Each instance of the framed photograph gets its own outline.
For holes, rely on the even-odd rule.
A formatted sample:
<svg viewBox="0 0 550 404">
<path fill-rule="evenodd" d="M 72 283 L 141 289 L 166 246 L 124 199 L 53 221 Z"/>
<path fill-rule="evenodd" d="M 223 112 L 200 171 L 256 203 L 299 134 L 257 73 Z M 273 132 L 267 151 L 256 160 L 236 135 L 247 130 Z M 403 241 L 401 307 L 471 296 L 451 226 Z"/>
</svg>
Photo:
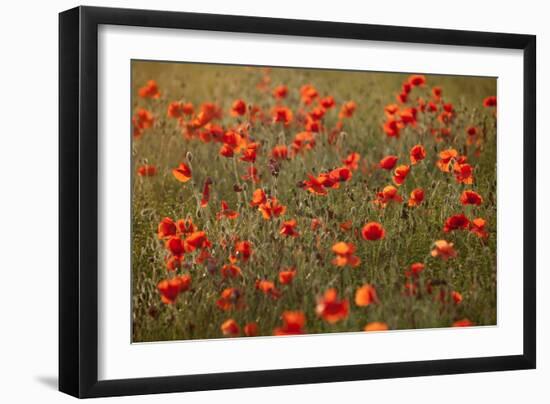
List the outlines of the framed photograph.
<svg viewBox="0 0 550 404">
<path fill-rule="evenodd" d="M 535 317 L 535 117 L 535 36 L 525 35 L 157 11 L 80 7 L 60 13 L 60 258 L 59 389 L 78 398 L 477 372 L 536 368 Z"/>
</svg>

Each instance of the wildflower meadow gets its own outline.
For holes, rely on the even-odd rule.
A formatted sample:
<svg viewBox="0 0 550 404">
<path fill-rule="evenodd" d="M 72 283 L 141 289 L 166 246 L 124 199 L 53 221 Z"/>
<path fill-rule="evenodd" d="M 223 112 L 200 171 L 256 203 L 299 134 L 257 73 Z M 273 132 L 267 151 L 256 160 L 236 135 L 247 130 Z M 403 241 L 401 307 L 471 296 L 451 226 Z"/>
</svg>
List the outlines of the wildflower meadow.
<svg viewBox="0 0 550 404">
<path fill-rule="evenodd" d="M 242 66 L 144 61 L 132 61 L 132 183 L 132 342 L 351 332 L 384 332 L 391 330 L 495 325 L 497 316 L 496 105 L 496 78 L 422 74 Z"/>
</svg>

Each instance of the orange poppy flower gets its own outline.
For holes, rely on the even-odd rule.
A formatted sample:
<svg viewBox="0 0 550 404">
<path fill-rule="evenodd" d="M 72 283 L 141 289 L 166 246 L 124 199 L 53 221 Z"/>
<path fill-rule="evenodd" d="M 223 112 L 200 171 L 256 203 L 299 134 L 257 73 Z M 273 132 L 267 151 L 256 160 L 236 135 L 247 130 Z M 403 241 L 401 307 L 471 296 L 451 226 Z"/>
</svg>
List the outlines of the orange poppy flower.
<svg viewBox="0 0 550 404">
<path fill-rule="evenodd" d="M 473 167 L 469 164 L 465 163 L 461 164 L 457 161 L 454 165 L 454 173 L 457 183 L 469 184 L 467 185 L 473 184 Z"/>
<path fill-rule="evenodd" d="M 300 94 L 302 102 L 307 105 L 311 104 L 312 101 L 318 96 L 318 92 L 316 88 L 310 84 L 305 84 L 307 85 L 303 85 L 300 89 Z"/>
<path fill-rule="evenodd" d="M 373 241 L 383 239 L 385 236 L 385 231 L 381 224 L 377 222 L 368 222 L 362 229 L 361 234 L 363 239 Z"/>
<path fill-rule="evenodd" d="M 406 178 L 410 171 L 410 166 L 406 165 L 399 165 L 401 166 L 397 166 L 394 172 L 393 178 L 393 182 L 397 185 L 399 186 L 403 184 Z"/>
<path fill-rule="evenodd" d="M 468 327 L 476 325 L 468 319 L 466 318 L 459 320 L 454 322 L 452 325 L 454 327 Z"/>
<path fill-rule="evenodd" d="M 437 167 L 442 171 L 445 172 L 449 172 L 450 170 L 450 166 L 452 162 L 452 160 L 457 158 L 458 156 L 458 152 L 454 149 L 447 149 L 439 153 L 439 158 L 440 158 L 436 163 Z"/>
<path fill-rule="evenodd" d="M 408 201 L 408 206 L 412 207 L 417 206 L 421 204 L 424 198 L 424 190 L 421 188 L 417 188 L 410 192 L 410 197 Z"/>
<path fill-rule="evenodd" d="M 277 145 L 275 146 L 274 146 L 271 152 L 271 157 L 276 160 L 284 160 L 288 159 L 288 147 L 285 145 Z"/>
<path fill-rule="evenodd" d="M 157 234 L 159 239 L 163 239 L 171 237 L 176 235 L 177 230 L 175 222 L 170 218 L 166 217 L 161 220 L 161 221 L 158 226 Z"/>
<path fill-rule="evenodd" d="M 211 247 L 211 243 L 208 239 L 204 231 L 195 231 L 185 238 L 185 249 L 188 253 L 194 251 L 197 249 L 203 249 Z"/>
<path fill-rule="evenodd" d="M 438 240 L 434 242 L 434 248 L 431 252 L 432 257 L 439 257 L 446 261 L 450 258 L 453 258 L 457 256 L 457 253 L 452 242 L 448 242 L 445 240 Z"/>
<path fill-rule="evenodd" d="M 333 97 L 331 96 L 326 96 L 319 101 L 320 105 L 324 108 L 329 109 L 335 106 L 335 101 Z"/>
<path fill-rule="evenodd" d="M 266 195 L 263 189 L 259 188 L 253 192 L 252 197 L 252 201 L 250 202 L 250 206 L 254 207 L 259 206 L 267 201 Z"/>
<path fill-rule="evenodd" d="M 253 322 L 249 323 L 247 323 L 243 328 L 244 334 L 249 337 L 253 337 L 258 335 L 258 327 L 257 323 Z"/>
<path fill-rule="evenodd" d="M 409 124 L 413 126 L 416 126 L 417 118 L 417 109 L 413 107 L 409 108 L 407 108 L 400 111 L 399 114 L 402 124 L 406 125 Z"/>
<path fill-rule="evenodd" d="M 240 329 L 237 323 L 234 319 L 229 319 L 222 323 L 221 327 L 220 327 L 223 334 L 223 335 L 233 337 L 238 336 L 240 333 Z"/>
<path fill-rule="evenodd" d="M 296 274 L 296 269 L 292 267 L 293 268 L 287 268 L 283 270 L 280 271 L 278 277 L 280 283 L 284 285 L 290 284 L 293 280 Z"/>
<path fill-rule="evenodd" d="M 347 318 L 349 311 L 349 303 L 347 299 L 340 300 L 338 297 L 338 293 L 336 289 L 332 288 L 326 291 L 322 297 L 318 298 L 316 309 L 316 314 L 322 318 L 330 324 L 333 324 Z"/>
<path fill-rule="evenodd" d="M 273 108 L 272 112 L 273 122 L 276 123 L 281 123 L 286 126 L 287 126 L 292 122 L 293 118 L 293 114 L 291 110 L 287 107 L 281 106 L 277 106 Z"/>
<path fill-rule="evenodd" d="M 399 157 L 393 155 L 389 155 L 385 157 L 379 162 L 379 167 L 386 170 L 392 170 L 395 166 Z"/>
<path fill-rule="evenodd" d="M 353 101 L 348 101 L 342 105 L 341 109 L 339 113 L 339 118 L 348 118 L 352 117 L 357 107 L 357 104 Z"/>
<path fill-rule="evenodd" d="M 225 288 L 221 293 L 220 298 L 216 302 L 217 307 L 224 311 L 227 311 L 233 309 L 238 310 L 244 308 L 244 303 L 243 296 L 239 289 L 235 288 Z"/>
<path fill-rule="evenodd" d="M 294 219 L 290 219 L 292 220 L 285 221 L 281 226 L 280 230 L 280 234 L 292 237 L 298 237 L 299 235 L 300 234 L 296 231 L 297 221 Z"/>
<path fill-rule="evenodd" d="M 154 123 L 154 118 L 153 114 L 149 111 L 143 108 L 139 108 L 134 116 L 133 115 L 132 121 L 134 128 L 133 134 L 134 138 L 140 137 L 144 130 L 152 127 Z"/>
<path fill-rule="evenodd" d="M 355 294 L 355 304 L 360 307 L 365 307 L 371 304 L 379 303 L 379 301 L 376 290 L 372 285 L 368 284 L 364 284 L 362 287 L 358 288 Z"/>
<path fill-rule="evenodd" d="M 384 107 L 384 111 L 387 117 L 390 118 L 394 116 L 399 110 L 399 106 L 396 104 L 389 104 Z"/>
<path fill-rule="evenodd" d="M 181 275 L 168 280 L 164 280 L 160 281 L 157 285 L 157 289 L 161 296 L 161 301 L 166 304 L 174 304 L 177 298 L 180 293 L 188 290 L 190 286 L 191 282 L 191 275 Z"/>
<path fill-rule="evenodd" d="M 266 202 L 259 205 L 259 209 L 262 215 L 265 220 L 269 220 L 274 217 L 278 217 L 282 215 L 286 212 L 286 206 L 282 205 L 278 202 L 277 198 L 271 198 Z"/>
<path fill-rule="evenodd" d="M 486 223 L 485 219 L 481 218 L 476 218 L 470 222 L 470 231 L 480 238 L 486 238 L 490 235 L 489 234 L 485 229 Z"/>
<path fill-rule="evenodd" d="M 468 229 L 468 227 L 470 223 L 468 218 L 463 214 L 458 214 L 452 216 L 448 218 L 445 222 L 443 231 L 445 232 L 449 232 L 455 230 L 463 230 Z"/>
<path fill-rule="evenodd" d="M 454 303 L 457 304 L 461 303 L 463 299 L 462 295 L 458 292 L 456 291 L 452 291 L 451 293 L 451 297 Z"/>
<path fill-rule="evenodd" d="M 346 158 L 342 160 L 342 163 L 349 169 L 354 171 L 358 169 L 358 164 L 360 160 L 360 154 L 356 152 L 351 152 Z"/>
<path fill-rule="evenodd" d="M 324 187 L 322 179 L 314 176 L 310 174 L 308 174 L 308 176 L 309 180 L 303 181 L 303 187 L 308 191 L 317 195 L 321 195 L 324 196 L 328 194 L 328 190 Z"/>
<path fill-rule="evenodd" d="M 237 241 L 235 244 L 235 257 L 245 262 L 248 261 L 253 253 L 252 243 L 248 241 Z"/>
<path fill-rule="evenodd" d="M 352 267 L 356 267 L 361 263 L 360 258 L 354 255 L 356 248 L 353 243 L 337 242 L 332 246 L 332 250 L 336 256 L 331 262 L 335 265 L 341 267 L 348 265 Z"/>
<path fill-rule="evenodd" d="M 223 266 L 222 265 L 221 272 L 222 277 L 227 278 L 235 278 L 240 277 L 242 273 L 241 269 L 237 266 L 233 264 L 227 264 Z"/>
<path fill-rule="evenodd" d="M 277 99 L 285 99 L 288 94 L 288 87 L 285 85 L 280 85 L 276 87 L 275 87 L 272 93 L 273 97 Z"/>
<path fill-rule="evenodd" d="M 386 323 L 382 322 L 376 322 L 378 321 L 374 322 L 371 322 L 367 324 L 364 328 L 364 331 L 370 332 L 373 331 L 385 331 L 389 329 L 388 325 Z"/>
<path fill-rule="evenodd" d="M 306 320 L 305 314 L 301 311 L 284 311 L 281 316 L 283 324 L 282 327 L 279 327 L 274 330 L 274 335 L 278 336 L 289 335 L 298 335 L 304 333 L 304 328 Z"/>
<path fill-rule="evenodd" d="M 160 96 L 160 91 L 159 93 L 157 82 L 154 80 L 149 80 L 146 84 L 146 85 L 140 88 L 138 92 L 139 96 L 143 98 L 149 98 L 158 99 Z"/>
<path fill-rule="evenodd" d="M 211 177 L 207 177 L 204 183 L 202 195 L 200 205 L 203 208 L 207 206 L 209 202 L 210 194 L 210 186 L 212 183 Z"/>
<path fill-rule="evenodd" d="M 418 277 L 423 270 L 424 272 L 425 266 L 425 264 L 418 262 L 417 262 L 410 265 L 409 270 L 405 271 L 405 275 L 407 278 L 414 277 Z"/>
<path fill-rule="evenodd" d="M 246 112 L 247 107 L 245 102 L 241 99 L 236 99 L 232 104 L 231 111 L 231 115 L 236 117 L 244 115 Z"/>
<path fill-rule="evenodd" d="M 256 289 L 262 292 L 266 295 L 269 296 L 274 299 L 278 299 L 281 295 L 281 292 L 276 288 L 274 283 L 270 281 L 266 280 L 256 280 L 255 285 Z"/>
<path fill-rule="evenodd" d="M 137 171 L 138 175 L 143 177 L 150 176 L 154 176 L 157 174 L 157 170 L 156 166 L 152 165 L 145 164 L 145 165 L 140 166 Z"/>
<path fill-rule="evenodd" d="M 192 175 L 191 173 L 191 169 L 184 163 L 179 163 L 181 164 L 177 168 L 172 170 L 172 172 L 175 178 L 179 181 L 184 183 L 190 180 Z"/>
<path fill-rule="evenodd" d="M 460 201 L 463 205 L 474 205 L 478 206 L 482 204 L 483 202 L 483 198 L 477 192 L 469 190 L 466 190 L 461 194 Z"/>
<path fill-rule="evenodd" d="M 402 197 L 398 194 L 398 190 L 394 185 L 389 185 L 384 187 L 382 191 L 377 193 L 377 199 L 373 202 L 381 207 L 385 207 L 391 201 L 399 203 L 403 202 Z"/>
<path fill-rule="evenodd" d="M 177 256 L 181 256 L 184 254 L 185 250 L 185 246 L 183 240 L 176 236 L 173 236 L 168 239 L 165 244 L 165 247 L 172 255 Z"/>
<path fill-rule="evenodd" d="M 410 151 L 410 160 L 412 165 L 414 165 L 425 158 L 426 156 L 426 151 L 425 149 L 422 145 L 418 144 L 414 146 L 413 146 Z"/>
<path fill-rule="evenodd" d="M 222 220 L 220 219 L 225 218 L 233 220 L 235 219 L 239 216 L 239 212 L 230 209 L 228 204 L 225 200 L 221 200 L 221 208 L 220 212 L 217 213 L 217 220 Z"/>
<path fill-rule="evenodd" d="M 490 97 L 486 97 L 483 101 L 483 106 L 486 107 L 496 107 L 497 105 L 497 100 L 496 96 L 488 96 Z"/>
</svg>

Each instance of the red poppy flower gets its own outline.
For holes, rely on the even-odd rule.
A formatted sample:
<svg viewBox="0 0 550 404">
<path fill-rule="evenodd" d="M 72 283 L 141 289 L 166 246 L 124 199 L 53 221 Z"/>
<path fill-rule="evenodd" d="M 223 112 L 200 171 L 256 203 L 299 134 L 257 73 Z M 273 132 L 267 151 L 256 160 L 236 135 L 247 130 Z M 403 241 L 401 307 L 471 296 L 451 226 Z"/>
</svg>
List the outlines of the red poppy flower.
<svg viewBox="0 0 550 404">
<path fill-rule="evenodd" d="M 234 319 L 229 319 L 222 323 L 221 327 L 220 327 L 223 334 L 223 335 L 233 337 L 238 336 L 240 333 L 240 329 L 237 323 Z"/>
<path fill-rule="evenodd" d="M 390 118 L 394 116 L 399 110 L 399 106 L 396 104 L 389 104 L 384 107 L 384 111 L 387 117 Z"/>
<path fill-rule="evenodd" d="M 358 169 L 358 164 L 360 160 L 360 154 L 356 152 L 351 152 L 346 158 L 342 160 L 342 163 L 349 169 L 354 171 Z"/>
<path fill-rule="evenodd" d="M 384 131 L 388 137 L 399 137 L 400 133 L 400 131 L 404 126 L 402 122 L 393 118 L 388 118 L 385 122 L 383 126 Z"/>
<path fill-rule="evenodd" d="M 354 255 L 356 248 L 353 243 L 341 242 L 337 242 L 332 246 L 332 250 L 336 256 L 332 261 L 334 265 L 342 267 L 348 265 L 352 267 L 356 267 L 361 263 L 360 258 Z"/>
<path fill-rule="evenodd" d="M 473 184 L 474 179 L 473 178 L 473 167 L 469 164 L 466 163 L 462 164 L 455 162 L 453 169 L 454 173 L 457 183 L 468 184 L 468 185 Z"/>
<path fill-rule="evenodd" d="M 143 133 L 144 130 L 152 127 L 154 123 L 154 118 L 153 114 L 149 111 L 143 108 L 139 108 L 136 113 L 132 118 L 133 128 L 133 137 L 136 138 L 140 137 Z"/>
<path fill-rule="evenodd" d="M 260 147 L 259 143 L 249 143 L 244 150 L 243 153 L 242 157 L 240 159 L 241 161 L 253 163 L 256 161 L 258 148 Z"/>
<path fill-rule="evenodd" d="M 486 107 L 496 107 L 497 105 L 497 100 L 496 96 L 488 96 L 490 97 L 486 97 L 483 101 L 483 106 Z"/>
<path fill-rule="evenodd" d="M 178 234 L 189 235 L 197 231 L 197 226 L 193 223 L 191 218 L 189 218 L 184 220 L 182 219 L 178 220 L 176 224 Z"/>
<path fill-rule="evenodd" d="M 266 195 L 263 189 L 259 188 L 253 192 L 252 196 L 252 200 L 249 204 L 253 207 L 259 206 L 263 204 L 267 201 Z"/>
<path fill-rule="evenodd" d="M 158 99 L 160 96 L 160 91 L 159 93 L 157 82 L 154 80 L 149 80 L 146 84 L 146 85 L 140 88 L 138 92 L 139 96 L 143 98 L 149 98 Z"/>
<path fill-rule="evenodd" d="M 376 290 L 372 285 L 368 284 L 364 284 L 362 287 L 358 288 L 355 294 L 355 304 L 361 307 L 365 307 L 371 304 L 378 303 L 379 301 Z"/>
<path fill-rule="evenodd" d="M 161 221 L 158 226 L 157 234 L 159 239 L 163 239 L 171 237 L 176 235 L 177 230 L 175 222 L 170 218 L 166 217 L 161 220 Z"/>
<path fill-rule="evenodd" d="M 304 333 L 304 327 L 306 320 L 305 314 L 301 311 L 284 311 L 281 316 L 283 325 L 279 327 L 274 330 L 274 335 L 278 336 L 289 335 L 298 335 Z"/>
<path fill-rule="evenodd" d="M 483 198 L 477 192 L 470 190 L 466 190 L 461 194 L 460 201 L 462 205 L 474 205 L 478 206 L 482 204 L 483 202 Z"/>
<path fill-rule="evenodd" d="M 418 145 L 413 146 L 410 151 L 410 160 L 412 165 L 414 165 L 425 158 L 426 156 L 426 151 L 424 147 L 422 145 L 418 144 Z"/>
<path fill-rule="evenodd" d="M 221 156 L 229 158 L 234 156 L 234 151 L 232 147 L 226 144 L 223 144 L 220 149 L 219 152 L 219 153 Z"/>
<path fill-rule="evenodd" d="M 293 114 L 291 110 L 287 107 L 281 106 L 277 106 L 273 108 L 272 112 L 273 122 L 276 123 L 281 123 L 285 125 L 286 126 L 290 124 L 292 122 L 293 118 Z"/>
<path fill-rule="evenodd" d="M 432 257 L 439 257 L 446 261 L 450 258 L 453 258 L 457 256 L 457 253 L 454 248 L 454 244 L 445 240 L 438 240 L 434 242 L 434 248 L 431 252 Z"/>
<path fill-rule="evenodd" d="M 407 102 L 408 98 L 408 93 L 404 92 L 402 92 L 396 95 L 396 100 L 399 102 L 403 104 Z"/>
<path fill-rule="evenodd" d="M 276 198 L 271 198 L 266 202 L 259 205 L 259 209 L 262 215 L 265 220 L 269 220 L 274 217 L 278 217 L 282 215 L 286 212 L 286 206 L 280 204 Z"/>
<path fill-rule="evenodd" d="M 432 94 L 434 98 L 434 99 L 438 100 L 440 99 L 442 95 L 442 91 L 441 87 L 436 86 L 432 88 Z"/>
<path fill-rule="evenodd" d="M 409 270 L 405 272 L 405 276 L 409 278 L 412 277 L 418 277 L 423 270 L 424 272 L 425 266 L 425 264 L 418 262 L 417 262 L 410 265 Z"/>
<path fill-rule="evenodd" d="M 287 268 L 285 269 L 280 271 L 278 277 L 280 283 L 284 285 L 290 284 L 293 280 L 296 274 L 296 269 L 294 268 Z"/>
<path fill-rule="evenodd" d="M 377 222 L 368 222 L 362 229 L 361 234 L 363 239 L 373 241 L 383 239 L 385 236 L 385 231 L 381 224 Z"/>
<path fill-rule="evenodd" d="M 183 263 L 184 257 L 183 255 L 175 256 L 173 255 L 166 258 L 165 262 L 168 272 L 172 272 L 178 270 L 176 269 L 180 269 Z"/>
<path fill-rule="evenodd" d="M 203 208 L 207 206 L 209 202 L 210 194 L 210 186 L 212 183 L 211 177 L 207 177 L 204 183 L 202 195 L 200 205 Z"/>
<path fill-rule="evenodd" d="M 180 237 L 174 236 L 168 239 L 165 244 L 166 249 L 173 255 L 176 256 L 181 256 L 185 253 L 185 248 L 184 241 L 179 238 Z"/>
<path fill-rule="evenodd" d="M 322 318 L 330 324 L 333 324 L 347 318 L 349 311 L 349 303 L 347 299 L 342 300 L 338 298 L 338 293 L 336 289 L 332 288 L 326 291 L 322 297 L 318 298 L 317 302 L 316 311 L 317 315 Z"/>
<path fill-rule="evenodd" d="M 393 155 L 389 155 L 380 160 L 379 164 L 380 168 L 387 170 L 392 170 L 395 166 L 399 157 Z"/>
<path fill-rule="evenodd" d="M 410 192 L 410 197 L 408 201 L 408 206 L 412 207 L 417 206 L 421 204 L 424 198 L 424 190 L 421 188 L 417 188 Z"/>
<path fill-rule="evenodd" d="M 454 327 L 468 327 L 476 325 L 468 319 L 466 318 L 459 320 L 454 322 L 452 325 Z"/>
<path fill-rule="evenodd" d="M 161 301 L 166 304 L 174 304 L 179 294 L 189 289 L 191 282 L 191 275 L 181 275 L 168 280 L 164 280 L 160 281 L 157 285 L 157 289 L 161 296 Z"/>
<path fill-rule="evenodd" d="M 368 332 L 377 331 L 385 331 L 389 329 L 388 325 L 386 323 L 382 322 L 374 321 L 376 322 L 371 322 L 367 324 L 364 328 L 364 331 Z"/>
<path fill-rule="evenodd" d="M 232 310 L 233 309 L 238 310 L 244 308 L 244 301 L 243 296 L 239 289 L 235 288 L 225 288 L 221 293 L 220 298 L 216 302 L 217 307 L 224 311 Z"/>
<path fill-rule="evenodd" d="M 188 235 L 185 239 L 185 247 L 187 252 L 191 252 L 197 249 L 202 249 L 211 247 L 211 243 L 208 239 L 204 231 L 196 231 Z"/>
<path fill-rule="evenodd" d="M 402 198 L 398 193 L 398 191 L 396 187 L 392 185 L 387 185 L 389 186 L 384 187 L 382 191 L 377 193 L 377 199 L 373 202 L 381 207 L 385 207 L 389 202 L 395 202 L 399 203 L 404 202 Z"/>
<path fill-rule="evenodd" d="M 247 323 L 243 328 L 244 334 L 249 337 L 253 337 L 258 335 L 258 327 L 257 323 L 253 322 L 249 323 Z"/>
<path fill-rule="evenodd" d="M 256 280 L 255 285 L 256 289 L 262 292 L 266 295 L 274 299 L 278 299 L 281 295 L 281 292 L 276 288 L 274 283 L 270 281 L 266 280 Z"/>
<path fill-rule="evenodd" d="M 241 269 L 237 266 L 233 264 L 225 264 L 227 265 L 223 265 L 221 269 L 221 273 L 222 277 L 227 278 L 235 278 L 240 277 L 242 273 Z"/>
<path fill-rule="evenodd" d="M 322 226 L 322 222 L 321 219 L 317 218 L 313 218 L 311 221 L 311 225 L 310 226 L 311 230 L 315 231 L 321 227 Z"/>
<path fill-rule="evenodd" d="M 309 84 L 305 84 L 307 85 L 303 85 L 300 89 L 300 94 L 302 102 L 307 105 L 311 104 L 311 103 L 318 95 L 318 93 L 315 87 Z"/>
<path fill-rule="evenodd" d="M 285 221 L 281 226 L 280 230 L 280 234 L 292 237 L 298 237 L 299 235 L 300 234 L 296 231 L 297 221 L 294 219 L 290 219 L 292 220 Z"/>
<path fill-rule="evenodd" d="M 468 227 L 470 223 L 468 218 L 463 214 L 458 214 L 450 217 L 445 221 L 444 228 L 444 232 L 449 232 L 455 230 L 461 230 L 468 229 Z"/>
<path fill-rule="evenodd" d="M 253 253 L 252 243 L 248 241 L 237 241 L 235 244 L 235 252 L 236 258 L 237 258 L 245 262 L 248 261 Z"/>
<path fill-rule="evenodd" d="M 234 116 L 241 116 L 245 114 L 246 112 L 247 107 L 245 102 L 241 99 L 236 99 L 232 104 L 231 111 L 231 115 Z"/>
<path fill-rule="evenodd" d="M 406 165 L 401 165 L 397 167 L 396 168 L 394 172 L 393 179 L 394 183 L 399 186 L 403 184 L 406 178 L 410 171 L 410 166 Z"/>
<path fill-rule="evenodd" d="M 412 86 L 422 86 L 426 83 L 426 79 L 424 75 L 411 75 L 408 80 L 408 81 L 411 85 Z"/>
<path fill-rule="evenodd" d="M 404 125 L 408 125 L 409 124 L 413 126 L 416 126 L 417 120 L 417 109 L 413 107 L 409 108 L 407 108 L 400 111 L 399 114 L 401 121 Z"/>
<path fill-rule="evenodd" d="M 223 218 L 231 219 L 231 220 L 235 219 L 239 216 L 239 212 L 230 209 L 228 204 L 225 200 L 221 200 L 221 208 L 220 212 L 217 213 L 217 219 L 220 220 Z"/>
<path fill-rule="evenodd" d="M 305 151 L 310 150 L 314 147 L 316 143 L 315 141 L 315 137 L 313 133 L 309 131 L 305 131 L 299 133 L 295 135 L 292 146 L 294 153 L 297 154 Z"/>
<path fill-rule="evenodd" d="M 191 173 L 191 169 L 184 163 L 179 163 L 181 164 L 177 168 L 172 170 L 172 172 L 175 178 L 179 181 L 184 183 L 190 180 L 192 175 Z"/>
<path fill-rule="evenodd" d="M 466 131 L 469 136 L 474 136 L 478 134 L 478 130 L 477 127 L 473 126 L 469 126 Z"/>
<path fill-rule="evenodd" d="M 138 175 L 143 177 L 150 176 L 154 176 L 157 174 L 157 170 L 156 166 L 146 164 L 139 167 L 138 166 L 137 173 Z"/>
<path fill-rule="evenodd" d="M 454 303 L 457 304 L 461 303 L 463 299 L 462 295 L 458 292 L 456 291 L 452 291 L 451 293 L 451 297 Z"/>
<path fill-rule="evenodd" d="M 288 94 L 288 87 L 285 85 L 280 85 L 276 87 L 275 87 L 272 93 L 274 98 L 279 99 L 285 99 Z"/>
<path fill-rule="evenodd" d="M 341 109 L 339 113 L 339 118 L 348 118 L 352 117 L 357 107 L 357 104 L 353 101 L 348 101 L 342 105 Z"/>
<path fill-rule="evenodd" d="M 329 109 L 335 106 L 335 101 L 333 97 L 331 96 L 327 96 L 323 98 L 319 101 L 319 102 L 322 107 L 326 109 Z"/>
<path fill-rule="evenodd" d="M 278 145 L 274 146 L 271 152 L 271 155 L 273 159 L 278 160 L 284 160 L 288 159 L 288 149 L 286 145 Z"/>
<path fill-rule="evenodd" d="M 257 183 L 261 181 L 261 179 L 259 175 L 258 174 L 258 170 L 255 166 L 251 165 L 246 169 L 246 172 L 241 178 L 246 181 L 250 181 L 253 183 Z"/>
</svg>

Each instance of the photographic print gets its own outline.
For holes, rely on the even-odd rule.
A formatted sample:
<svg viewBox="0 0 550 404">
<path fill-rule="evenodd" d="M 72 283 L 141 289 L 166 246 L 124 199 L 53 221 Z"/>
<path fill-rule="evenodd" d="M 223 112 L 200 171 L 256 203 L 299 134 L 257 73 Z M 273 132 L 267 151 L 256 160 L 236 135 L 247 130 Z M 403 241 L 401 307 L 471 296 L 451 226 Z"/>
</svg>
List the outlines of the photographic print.
<svg viewBox="0 0 550 404">
<path fill-rule="evenodd" d="M 148 342 L 243 337 L 360 332 L 496 325 L 497 313 L 497 160 L 497 78 L 425 74 L 421 72 L 401 73 L 207 64 L 135 60 L 131 61 L 132 160 L 132 342 Z"/>
</svg>

